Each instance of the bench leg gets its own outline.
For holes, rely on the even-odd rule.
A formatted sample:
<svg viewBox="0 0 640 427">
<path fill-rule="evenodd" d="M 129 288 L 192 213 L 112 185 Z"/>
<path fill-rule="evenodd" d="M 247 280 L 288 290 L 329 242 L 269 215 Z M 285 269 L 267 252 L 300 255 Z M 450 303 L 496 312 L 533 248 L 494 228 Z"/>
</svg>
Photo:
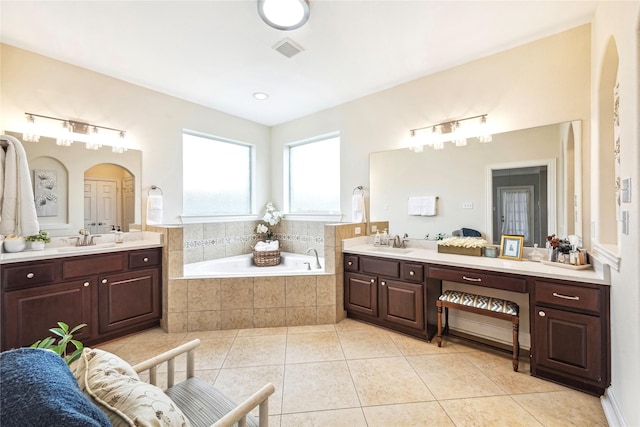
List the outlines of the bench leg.
<svg viewBox="0 0 640 427">
<path fill-rule="evenodd" d="M 513 362 L 512 360 L 513 365 L 513 369 L 516 373 L 518 371 L 519 353 L 519 320 L 518 316 L 514 316 L 513 319 Z"/>
<path fill-rule="evenodd" d="M 439 300 L 436 302 L 437 308 L 437 343 L 438 347 L 441 347 L 442 339 L 442 304 Z"/>
</svg>

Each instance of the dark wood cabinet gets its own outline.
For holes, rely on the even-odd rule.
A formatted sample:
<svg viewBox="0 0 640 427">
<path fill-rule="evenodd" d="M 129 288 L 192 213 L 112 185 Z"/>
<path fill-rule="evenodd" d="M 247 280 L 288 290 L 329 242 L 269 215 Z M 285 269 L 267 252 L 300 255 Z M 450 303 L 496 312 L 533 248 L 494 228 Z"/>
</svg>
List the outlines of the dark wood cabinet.
<svg viewBox="0 0 640 427">
<path fill-rule="evenodd" d="M 147 249 L 77 256 L 6 264 L 2 265 L 2 350 L 27 346 L 38 340 L 51 335 L 49 329 L 56 326 L 60 320 L 72 327 L 85 322 L 87 326 L 73 336 L 87 345 L 93 345 L 105 340 L 158 325 L 161 315 L 161 248 Z"/>
<path fill-rule="evenodd" d="M 99 316 L 99 333 L 103 334 L 116 331 L 120 329 L 156 321 L 161 316 L 160 305 L 160 297 L 159 274 L 157 269 L 144 270 L 111 275 L 102 277 L 99 282 L 98 292 Z"/>
<path fill-rule="evenodd" d="M 63 321 L 72 327 L 82 323 L 91 325 L 92 301 L 92 291 L 96 285 L 95 281 L 87 280 L 80 280 L 12 291 L 4 294 L 3 327 L 3 349 L 28 346 L 39 340 L 52 335 L 49 329 L 57 326 L 57 322 Z M 75 333 L 73 338 L 83 341 L 91 338 L 92 329 L 89 325 Z"/>
<path fill-rule="evenodd" d="M 608 288 L 594 285 L 538 280 L 535 284 L 531 316 L 533 332 L 532 355 L 532 374 L 541 377 L 560 382 L 598 395 L 603 394 L 605 389 L 609 384 L 609 348 L 609 299 Z"/>
<path fill-rule="evenodd" d="M 439 289 L 428 293 L 424 275 L 424 266 L 419 263 L 364 256 L 345 255 L 345 307 L 348 316 L 373 323 L 402 332 L 430 340 L 435 332 L 435 324 L 428 328 L 426 315 L 427 299 L 433 299 L 433 306 L 435 311 L 435 300 L 439 295 Z"/>
</svg>

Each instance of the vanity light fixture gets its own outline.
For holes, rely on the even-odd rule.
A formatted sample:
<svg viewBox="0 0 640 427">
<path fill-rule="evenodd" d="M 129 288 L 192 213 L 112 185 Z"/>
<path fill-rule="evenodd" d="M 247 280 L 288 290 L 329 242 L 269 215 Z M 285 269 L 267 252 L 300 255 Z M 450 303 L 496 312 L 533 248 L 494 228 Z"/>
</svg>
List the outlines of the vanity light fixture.
<svg viewBox="0 0 640 427">
<path fill-rule="evenodd" d="M 261 18 L 265 23 L 273 28 L 286 31 L 293 30 L 301 27 L 308 21 L 310 12 L 308 0 L 258 0 L 257 3 L 258 12 Z"/>
<path fill-rule="evenodd" d="M 38 142 L 40 137 L 36 132 L 36 126 L 34 116 L 35 115 L 26 113 L 26 123 L 25 128 L 23 134 L 23 140 L 29 142 Z"/>
<path fill-rule="evenodd" d="M 126 132 L 123 130 L 65 119 L 25 112 L 26 120 L 26 125 L 23 134 L 23 140 L 30 142 L 38 142 L 41 135 L 55 136 L 56 140 L 56 144 L 62 146 L 69 146 L 75 141 L 86 142 L 86 149 L 96 150 L 103 145 L 109 145 L 113 146 L 113 152 L 118 153 L 122 153 L 126 150 L 124 141 Z M 35 117 L 54 121 L 61 122 L 61 128 L 52 127 L 40 122 L 40 120 L 36 126 Z"/>
<path fill-rule="evenodd" d="M 466 118 L 436 124 L 410 130 L 411 141 L 409 148 L 415 152 L 421 152 L 424 144 L 430 146 L 436 150 L 444 149 L 444 143 L 450 141 L 459 147 L 466 146 L 468 138 L 476 138 L 483 143 L 490 142 L 492 137 L 487 124 L 487 114 L 483 114 Z M 475 127 L 471 122 L 467 123 L 463 126 L 461 122 L 469 121 L 475 119 L 481 119 Z"/>
</svg>

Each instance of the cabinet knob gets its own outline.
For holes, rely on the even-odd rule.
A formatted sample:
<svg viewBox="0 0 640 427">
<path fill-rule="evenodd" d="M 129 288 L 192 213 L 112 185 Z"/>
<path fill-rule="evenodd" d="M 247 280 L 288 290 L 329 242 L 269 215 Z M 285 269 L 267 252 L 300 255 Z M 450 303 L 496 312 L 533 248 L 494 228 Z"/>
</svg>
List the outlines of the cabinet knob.
<svg viewBox="0 0 640 427">
<path fill-rule="evenodd" d="M 83 285 L 84 287 L 88 287 L 90 286 L 90 282 L 84 282 Z"/>
<path fill-rule="evenodd" d="M 351 266 L 353 264 L 352 261 L 348 261 L 348 265 Z"/>
<path fill-rule="evenodd" d="M 109 283 L 107 282 L 109 281 L 105 278 L 106 279 L 102 279 L 101 282 L 103 284 Z"/>
<path fill-rule="evenodd" d="M 35 275 L 35 274 L 31 272 L 29 273 L 25 276 L 29 279 L 33 278 Z"/>
<path fill-rule="evenodd" d="M 384 281 L 382 281 L 381 284 L 381 286 L 386 286 L 386 282 Z"/>
<path fill-rule="evenodd" d="M 538 313 L 539 316 L 541 317 L 545 317 L 546 315 L 547 314 L 543 311 L 541 309 Z"/>
<path fill-rule="evenodd" d="M 147 258 L 146 256 L 144 259 L 143 257 L 143 262 L 148 262 L 149 260 L 148 256 Z"/>
<path fill-rule="evenodd" d="M 375 279 L 370 279 L 371 284 L 372 283 L 375 283 Z"/>
<path fill-rule="evenodd" d="M 412 269 L 409 273 L 410 276 L 414 276 L 415 274 L 415 273 Z"/>
</svg>

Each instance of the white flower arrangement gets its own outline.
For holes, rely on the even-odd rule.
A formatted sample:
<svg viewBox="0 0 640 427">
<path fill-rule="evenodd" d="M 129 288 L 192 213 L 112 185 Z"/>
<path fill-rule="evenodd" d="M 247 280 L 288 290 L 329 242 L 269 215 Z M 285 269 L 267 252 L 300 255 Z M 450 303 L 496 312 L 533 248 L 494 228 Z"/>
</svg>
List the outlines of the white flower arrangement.
<svg viewBox="0 0 640 427">
<path fill-rule="evenodd" d="M 476 237 L 450 237 L 439 241 L 437 245 L 448 246 L 460 247 L 467 248 L 480 248 L 486 246 L 488 242 L 484 239 Z"/>
<path fill-rule="evenodd" d="M 269 201 L 265 208 L 265 213 L 262 219 L 267 224 L 261 223 L 256 226 L 256 233 L 261 234 L 267 233 L 266 239 L 271 241 L 272 235 L 271 227 L 275 226 L 282 220 L 284 216 L 281 211 L 277 211 L 273 203 Z"/>
</svg>

